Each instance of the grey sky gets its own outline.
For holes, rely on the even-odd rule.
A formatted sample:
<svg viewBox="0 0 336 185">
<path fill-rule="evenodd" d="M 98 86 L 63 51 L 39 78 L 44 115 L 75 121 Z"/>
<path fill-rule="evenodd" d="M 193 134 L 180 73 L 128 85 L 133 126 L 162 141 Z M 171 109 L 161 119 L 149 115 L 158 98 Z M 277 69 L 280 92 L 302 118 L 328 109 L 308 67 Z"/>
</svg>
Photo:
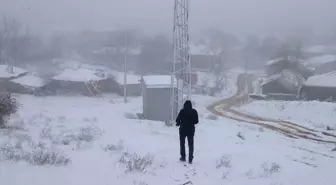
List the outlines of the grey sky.
<svg viewBox="0 0 336 185">
<path fill-rule="evenodd" d="M 54 29 L 109 29 L 131 27 L 137 27 L 148 33 L 164 32 L 170 35 L 173 21 L 173 4 L 174 0 L 0 0 L 0 15 L 4 14 L 15 18 L 30 25 L 32 29 L 41 32 L 49 32 Z M 320 30 L 329 30 L 336 27 L 336 23 L 334 19 L 336 16 L 336 11 L 332 10 L 336 7 L 336 0 L 191 0 L 191 14 L 190 18 L 191 28 L 191 32 L 197 33 L 202 29 L 210 27 L 217 27 L 237 34 L 260 33 L 271 33 L 276 30 L 285 31 L 295 29 L 298 27 L 312 28 L 316 28 Z"/>
</svg>

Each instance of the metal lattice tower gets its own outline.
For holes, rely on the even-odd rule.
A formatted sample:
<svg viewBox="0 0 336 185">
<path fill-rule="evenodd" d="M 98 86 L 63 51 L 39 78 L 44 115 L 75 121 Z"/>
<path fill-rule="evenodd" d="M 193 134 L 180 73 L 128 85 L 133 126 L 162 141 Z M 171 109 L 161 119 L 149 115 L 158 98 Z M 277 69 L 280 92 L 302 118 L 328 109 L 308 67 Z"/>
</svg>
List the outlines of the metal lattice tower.
<svg viewBox="0 0 336 185">
<path fill-rule="evenodd" d="M 172 109 L 171 118 L 173 122 L 176 117 L 177 112 L 182 108 L 183 104 L 186 100 L 191 98 L 191 68 L 189 52 L 189 28 L 188 24 L 189 20 L 189 0 L 175 0 L 174 11 L 174 21 L 173 36 L 174 56 L 173 67 L 171 77 L 172 75 L 172 93 L 171 97 Z"/>
</svg>

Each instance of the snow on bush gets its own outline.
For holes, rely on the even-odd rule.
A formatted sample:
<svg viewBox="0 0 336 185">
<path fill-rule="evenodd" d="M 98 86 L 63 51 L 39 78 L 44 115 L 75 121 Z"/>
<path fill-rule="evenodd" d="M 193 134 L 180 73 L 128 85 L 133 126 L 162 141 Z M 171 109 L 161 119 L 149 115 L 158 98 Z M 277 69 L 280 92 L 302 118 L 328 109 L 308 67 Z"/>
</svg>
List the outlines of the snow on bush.
<svg viewBox="0 0 336 185">
<path fill-rule="evenodd" d="M 21 160 L 24 160 L 27 155 L 25 153 L 22 149 L 17 146 L 4 145 L 0 147 L 0 160 L 4 161 L 8 161 L 6 160 L 17 162 Z"/>
<path fill-rule="evenodd" d="M 275 174 L 280 172 L 281 170 L 281 166 L 279 164 L 275 163 L 264 162 L 260 167 L 262 171 L 256 174 L 252 169 L 245 173 L 245 175 L 249 177 L 250 179 L 261 178 L 268 178 Z"/>
<path fill-rule="evenodd" d="M 105 147 L 102 149 L 105 151 L 122 151 L 124 148 L 123 144 L 124 146 L 124 144 L 122 140 L 121 140 L 116 144 L 109 144 Z"/>
<path fill-rule="evenodd" d="M 231 162 L 231 157 L 226 155 L 224 156 L 223 156 L 217 161 L 216 166 L 217 169 L 226 168 L 230 168 L 232 167 Z"/>
<path fill-rule="evenodd" d="M 267 162 L 266 162 L 262 164 L 261 167 L 263 170 L 263 175 L 261 176 L 266 177 L 270 177 L 272 174 L 280 172 L 281 168 L 281 166 L 280 165 L 276 163 L 272 163 L 270 164 Z"/>
<path fill-rule="evenodd" d="M 44 139 L 48 139 L 52 140 L 52 132 L 51 128 L 43 128 L 40 133 L 40 138 Z"/>
<path fill-rule="evenodd" d="M 241 139 L 241 140 L 245 140 L 245 138 L 243 134 L 244 133 L 239 132 L 238 134 L 237 132 L 237 137 Z"/>
<path fill-rule="evenodd" d="M 16 99 L 11 96 L 11 93 L 3 92 L 1 92 L 0 95 L 0 128 L 3 127 L 5 127 L 6 118 L 15 113 L 18 109 L 19 104 Z"/>
<path fill-rule="evenodd" d="M 126 169 L 125 172 L 139 172 L 146 173 L 148 168 L 153 165 L 154 156 L 151 154 L 147 154 L 143 156 L 140 155 L 136 153 L 133 153 L 131 154 L 127 152 L 126 152 L 120 157 L 119 162 L 120 164 L 124 165 L 125 169 Z"/>
<path fill-rule="evenodd" d="M 5 144 L 0 147 L 0 160 L 5 161 L 13 161 L 15 162 L 24 161 L 33 165 L 38 165 L 42 166 L 45 165 L 57 165 L 55 166 L 64 165 L 68 165 L 71 161 L 69 157 L 61 150 L 56 148 L 50 147 L 52 148 L 45 147 L 45 145 L 40 143 L 29 148 L 28 149 L 23 147 L 22 143 L 13 145 L 14 144 L 7 143 L 9 144 Z"/>
<path fill-rule="evenodd" d="M 101 135 L 101 131 L 96 127 L 92 127 L 90 126 L 88 127 L 80 128 L 79 132 L 76 136 L 76 139 L 80 141 L 89 142 L 90 142 L 97 138 L 98 135 Z"/>
<path fill-rule="evenodd" d="M 217 160 L 216 164 L 216 168 L 219 169 L 223 169 L 224 167 L 224 170 L 222 174 L 222 179 L 228 179 L 227 175 L 228 176 L 229 175 L 231 167 L 232 167 L 231 161 L 231 157 L 227 155 L 224 155 L 226 156 L 222 156 L 219 160 Z"/>
<path fill-rule="evenodd" d="M 217 159 L 216 165 L 216 169 L 223 169 L 224 167 L 224 170 L 222 174 L 222 179 L 228 179 L 228 177 L 226 176 L 228 176 L 230 172 L 228 171 L 230 170 L 232 166 L 231 161 L 231 157 L 227 155 L 224 156 L 222 156 L 218 161 Z"/>
<path fill-rule="evenodd" d="M 16 116 L 12 116 L 6 123 L 5 121 L 4 127 L 2 127 L 1 131 L 4 132 L 12 133 L 16 131 L 22 131 L 27 129 L 25 128 L 26 122 L 20 118 L 21 117 L 14 115 Z"/>
<path fill-rule="evenodd" d="M 71 161 L 66 154 L 62 151 L 58 149 L 39 148 L 37 148 L 30 153 L 28 162 L 34 165 L 41 165 L 39 166 L 48 165 L 68 165 Z"/>
<path fill-rule="evenodd" d="M 57 144 L 68 145 L 74 142 L 75 142 L 78 146 L 84 143 L 89 143 L 96 139 L 102 134 L 102 131 L 98 128 L 94 126 L 86 126 L 88 127 L 84 127 L 80 128 L 77 132 L 71 131 L 73 130 L 63 131 L 57 134 L 52 134 L 52 129 L 47 127 L 42 129 L 40 133 L 40 138 L 42 139 L 46 139 L 50 140 L 53 144 Z"/>
</svg>

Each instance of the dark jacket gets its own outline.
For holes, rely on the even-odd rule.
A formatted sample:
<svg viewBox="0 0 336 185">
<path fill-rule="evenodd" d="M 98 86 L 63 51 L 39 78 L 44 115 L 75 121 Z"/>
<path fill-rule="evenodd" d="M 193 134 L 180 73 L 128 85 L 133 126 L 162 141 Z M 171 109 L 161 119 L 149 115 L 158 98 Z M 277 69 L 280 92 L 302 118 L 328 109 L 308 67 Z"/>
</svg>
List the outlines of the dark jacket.
<svg viewBox="0 0 336 185">
<path fill-rule="evenodd" d="M 198 114 L 196 110 L 192 108 L 192 104 L 190 100 L 187 100 L 184 104 L 184 106 L 182 110 L 181 109 L 176 119 L 176 126 L 180 126 L 180 128 L 181 130 L 190 131 L 195 129 L 195 124 L 199 123 Z"/>
</svg>

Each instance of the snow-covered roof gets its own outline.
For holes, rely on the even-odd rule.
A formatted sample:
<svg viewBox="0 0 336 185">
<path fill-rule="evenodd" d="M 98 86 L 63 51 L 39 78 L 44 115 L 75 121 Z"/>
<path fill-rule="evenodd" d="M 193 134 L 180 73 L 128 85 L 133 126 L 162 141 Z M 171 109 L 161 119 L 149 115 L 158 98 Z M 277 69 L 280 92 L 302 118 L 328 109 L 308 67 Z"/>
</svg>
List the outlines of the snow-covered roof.
<svg viewBox="0 0 336 185">
<path fill-rule="evenodd" d="M 284 58 L 278 58 L 270 60 L 266 63 L 267 66 L 272 65 L 279 62 L 284 60 Z"/>
<path fill-rule="evenodd" d="M 16 77 L 23 74 L 27 72 L 26 70 L 16 67 L 13 66 L 13 73 L 10 73 L 8 70 L 8 65 L 0 65 L 0 78 L 7 78 Z"/>
<path fill-rule="evenodd" d="M 136 75 L 131 74 L 127 74 L 127 80 L 126 78 L 127 84 L 140 84 L 141 77 Z M 114 76 L 117 83 L 120 84 L 124 84 L 124 72 L 113 72 L 113 76 Z"/>
<path fill-rule="evenodd" d="M 33 87 L 41 87 L 47 84 L 49 81 L 33 75 L 27 75 L 11 80 L 11 82 L 20 84 L 24 86 Z"/>
<path fill-rule="evenodd" d="M 146 85 L 146 87 L 151 88 L 171 88 L 171 78 L 173 78 L 169 75 L 150 75 L 146 76 L 143 76 L 143 80 Z"/>
<path fill-rule="evenodd" d="M 271 76 L 263 79 L 262 84 L 261 82 L 261 86 L 262 86 L 269 83 L 270 82 L 271 82 L 280 78 L 281 77 L 281 73 L 277 73 L 277 74 Z"/>
<path fill-rule="evenodd" d="M 334 55 L 324 55 L 322 56 L 314 57 L 307 60 L 307 64 L 313 66 L 318 66 L 329 62 L 336 61 L 336 56 Z"/>
<path fill-rule="evenodd" d="M 87 81 L 97 81 L 102 80 L 107 78 L 107 76 L 99 76 L 98 72 L 97 71 L 81 68 L 79 69 L 65 69 L 63 72 L 56 76 L 51 79 L 57 80 L 68 81 L 84 82 Z"/>
<path fill-rule="evenodd" d="M 284 61 L 288 62 L 286 61 L 293 62 L 297 62 L 297 61 L 301 62 L 301 60 L 295 57 L 287 57 L 289 58 L 285 57 L 287 58 L 283 57 L 278 57 L 280 58 L 273 59 L 267 62 L 266 65 L 266 66 L 270 66 L 280 62 L 286 62 Z"/>
<path fill-rule="evenodd" d="M 334 72 L 326 73 L 328 74 L 317 75 L 309 77 L 305 83 L 305 85 L 310 86 L 328 87 L 336 87 L 336 71 L 332 71 Z"/>
</svg>

